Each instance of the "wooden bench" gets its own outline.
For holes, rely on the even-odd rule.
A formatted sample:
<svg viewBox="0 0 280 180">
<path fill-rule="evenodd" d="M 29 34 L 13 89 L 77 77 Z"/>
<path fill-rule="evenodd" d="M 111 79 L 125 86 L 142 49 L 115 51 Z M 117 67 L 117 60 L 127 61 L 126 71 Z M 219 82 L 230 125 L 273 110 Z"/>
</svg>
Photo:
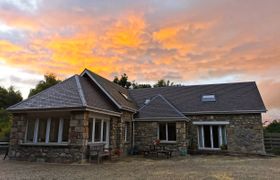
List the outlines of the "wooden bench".
<svg viewBox="0 0 280 180">
<path fill-rule="evenodd" d="M 101 143 L 93 143 L 95 144 L 90 144 L 89 147 L 89 154 L 88 152 L 89 158 L 89 163 L 91 163 L 92 157 L 96 157 L 97 159 L 98 164 L 103 161 L 103 157 L 109 157 L 110 161 L 111 159 L 111 149 L 109 148 L 105 148 L 105 144 Z"/>
<path fill-rule="evenodd" d="M 5 154 L 3 158 L 3 160 L 5 160 L 8 154 L 9 150 L 9 142 L 7 141 L 0 141 L 0 151 L 5 153 Z"/>
</svg>

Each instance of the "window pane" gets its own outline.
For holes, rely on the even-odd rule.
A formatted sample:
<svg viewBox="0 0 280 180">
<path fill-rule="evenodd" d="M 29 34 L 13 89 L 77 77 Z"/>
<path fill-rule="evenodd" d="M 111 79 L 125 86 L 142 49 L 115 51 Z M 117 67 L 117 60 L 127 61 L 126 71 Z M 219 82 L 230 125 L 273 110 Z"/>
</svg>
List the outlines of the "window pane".
<svg viewBox="0 0 280 180">
<path fill-rule="evenodd" d="M 92 130 L 93 126 L 92 128 L 93 124 L 93 120 L 91 117 L 89 120 L 89 127 L 88 127 L 89 129 L 88 134 L 89 132 L 88 136 L 89 138 L 89 142 L 92 142 Z"/>
<path fill-rule="evenodd" d="M 58 137 L 59 123 L 59 119 L 51 119 L 50 131 L 49 140 L 51 142 L 58 142 Z"/>
<path fill-rule="evenodd" d="M 43 119 L 40 119 L 39 122 L 38 138 L 38 142 L 45 142 L 46 138 L 46 132 L 47 120 Z"/>
<path fill-rule="evenodd" d="M 215 148 L 219 148 L 219 135 L 218 126 L 212 126 L 212 130 L 213 140 L 213 147 Z"/>
<path fill-rule="evenodd" d="M 32 120 L 28 120 L 27 135 L 26 141 L 29 142 L 33 142 L 34 132 L 35 124 L 35 120 L 34 119 Z"/>
<path fill-rule="evenodd" d="M 168 141 L 176 141 L 176 123 L 168 123 Z"/>
<path fill-rule="evenodd" d="M 164 123 L 160 123 L 159 126 L 159 138 L 160 140 L 164 140 L 165 142 L 166 138 L 166 124 Z"/>
<path fill-rule="evenodd" d="M 127 143 L 128 139 L 129 127 L 129 123 L 127 121 L 125 124 L 125 140 Z"/>
<path fill-rule="evenodd" d="M 227 144 L 226 133 L 226 127 L 225 126 L 221 126 L 222 130 L 222 141 L 223 145 L 226 145 Z"/>
<path fill-rule="evenodd" d="M 211 148 L 211 138 L 210 135 L 211 137 L 210 132 L 210 126 L 206 126 L 208 125 L 204 126 L 204 144 L 206 148 Z"/>
<path fill-rule="evenodd" d="M 107 122 L 105 121 L 103 121 L 103 142 L 107 141 L 106 140 L 107 134 Z"/>
<path fill-rule="evenodd" d="M 198 133 L 199 137 L 199 147 L 203 147 L 203 141 L 202 130 L 202 126 L 198 126 L 198 130 L 199 134 Z"/>
<path fill-rule="evenodd" d="M 94 138 L 94 142 L 100 142 L 101 138 L 101 120 L 100 119 L 96 119 L 95 122 L 95 131 L 94 136 L 95 134 Z"/>
<path fill-rule="evenodd" d="M 70 120 L 68 119 L 64 119 L 63 125 L 63 129 L 62 140 L 63 142 L 67 142 L 68 141 L 69 127 Z"/>
</svg>

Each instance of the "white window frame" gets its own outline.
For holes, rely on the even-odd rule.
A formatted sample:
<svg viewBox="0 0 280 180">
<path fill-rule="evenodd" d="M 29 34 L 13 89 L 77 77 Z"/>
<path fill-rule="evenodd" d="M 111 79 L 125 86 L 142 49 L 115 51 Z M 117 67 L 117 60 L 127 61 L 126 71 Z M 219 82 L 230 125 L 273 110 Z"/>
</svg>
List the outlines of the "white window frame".
<svg viewBox="0 0 280 180">
<path fill-rule="evenodd" d="M 109 147 L 109 135 L 110 125 L 110 121 L 109 119 L 99 118 L 91 118 L 92 120 L 92 137 L 91 141 L 88 142 L 91 143 L 105 143 L 105 146 L 106 148 Z M 101 120 L 101 129 L 100 134 L 101 132 L 100 141 L 95 141 L 95 125 L 96 119 Z M 104 122 L 106 122 L 106 139 L 104 142 L 103 139 Z"/>
<path fill-rule="evenodd" d="M 160 141 L 162 143 L 176 143 L 177 137 L 177 132 L 176 128 L 175 129 L 176 136 L 176 140 L 174 141 L 168 140 L 168 124 L 171 123 L 175 123 L 175 127 L 176 127 L 176 123 L 177 122 L 166 122 L 162 123 L 158 123 L 157 132 L 157 137 Z M 166 138 L 165 140 L 160 140 L 160 124 L 165 124 Z"/>
<path fill-rule="evenodd" d="M 227 143 L 226 126 L 223 124 L 216 125 L 215 123 L 211 125 L 207 124 L 199 124 L 199 126 L 197 126 L 197 135 L 198 145 L 198 149 L 205 150 L 221 150 L 220 146 L 223 145 L 222 132 L 222 126 L 225 130 L 225 141 L 227 145 Z M 211 147 L 205 147 L 204 128 L 204 126 L 210 126 L 210 139 Z M 218 126 L 218 136 L 219 144 L 219 148 L 214 148 L 213 135 L 213 125 L 216 126 Z M 200 132 L 199 134 L 200 129 L 201 127 L 201 132 L 202 146 L 200 146 Z"/>
<path fill-rule="evenodd" d="M 129 122 L 125 122 L 125 126 L 124 131 L 125 129 L 124 135 L 124 139 L 127 144 L 128 140 L 128 132 L 129 126 Z"/>
<path fill-rule="evenodd" d="M 38 142 L 38 137 L 39 123 L 40 119 L 38 118 L 36 118 L 35 121 L 34 129 L 33 140 L 32 144 L 63 144 L 68 143 L 62 141 L 63 130 L 64 120 L 63 118 L 59 118 L 59 124 L 58 135 L 57 142 L 49 142 L 50 130 L 51 123 L 52 119 L 50 118 L 47 119 L 47 124 L 46 129 L 45 140 L 46 138 L 45 142 Z M 31 142 L 27 142 L 28 127 L 29 121 L 28 119 L 26 125 L 25 139 L 25 143 L 29 143 Z"/>
</svg>

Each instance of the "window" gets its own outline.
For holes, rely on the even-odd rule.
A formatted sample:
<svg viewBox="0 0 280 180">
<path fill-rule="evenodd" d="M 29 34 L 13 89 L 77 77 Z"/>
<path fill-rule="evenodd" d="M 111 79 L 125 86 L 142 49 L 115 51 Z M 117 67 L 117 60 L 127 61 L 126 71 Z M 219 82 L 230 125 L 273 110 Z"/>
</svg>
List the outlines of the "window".
<svg viewBox="0 0 280 180">
<path fill-rule="evenodd" d="M 198 145 L 200 149 L 220 149 L 220 146 L 225 145 L 227 144 L 226 137 L 226 129 L 225 125 L 199 125 L 198 128 Z"/>
<path fill-rule="evenodd" d="M 202 102 L 215 102 L 216 100 L 216 99 L 215 95 L 203 95 L 201 99 Z"/>
<path fill-rule="evenodd" d="M 69 119 L 55 118 L 49 118 L 47 119 L 38 119 L 34 120 L 32 119 L 27 121 L 27 125 L 25 138 L 25 142 L 40 143 L 57 143 L 66 142 L 68 141 L 69 125 Z"/>
<path fill-rule="evenodd" d="M 109 120 L 94 118 L 90 118 L 89 121 L 89 142 L 95 143 L 95 142 L 99 143 L 101 142 L 106 143 L 106 146 L 110 145 L 109 144 Z"/>
<path fill-rule="evenodd" d="M 129 122 L 125 122 L 125 127 L 124 131 L 125 129 L 124 138 L 125 142 L 126 142 L 130 141 L 128 140 L 129 126 Z"/>
<path fill-rule="evenodd" d="M 176 123 L 159 123 L 158 130 L 158 137 L 160 140 L 161 141 L 176 141 Z"/>
<path fill-rule="evenodd" d="M 27 125 L 26 138 L 26 142 L 33 142 L 34 134 L 35 125 L 35 121 L 34 119 L 30 119 L 29 121 L 28 119 Z"/>
</svg>

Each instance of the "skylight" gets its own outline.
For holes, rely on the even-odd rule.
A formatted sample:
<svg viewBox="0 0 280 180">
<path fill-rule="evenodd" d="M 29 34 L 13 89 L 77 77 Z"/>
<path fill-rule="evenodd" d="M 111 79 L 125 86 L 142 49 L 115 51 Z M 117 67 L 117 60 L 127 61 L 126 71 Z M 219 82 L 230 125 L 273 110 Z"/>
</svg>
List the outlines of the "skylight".
<svg viewBox="0 0 280 180">
<path fill-rule="evenodd" d="M 120 93 L 125 99 L 130 100 L 128 96 L 125 94 L 121 92 Z"/>
<path fill-rule="evenodd" d="M 215 102 L 216 100 L 216 99 L 215 95 L 202 95 L 201 101 L 204 102 Z"/>
</svg>

